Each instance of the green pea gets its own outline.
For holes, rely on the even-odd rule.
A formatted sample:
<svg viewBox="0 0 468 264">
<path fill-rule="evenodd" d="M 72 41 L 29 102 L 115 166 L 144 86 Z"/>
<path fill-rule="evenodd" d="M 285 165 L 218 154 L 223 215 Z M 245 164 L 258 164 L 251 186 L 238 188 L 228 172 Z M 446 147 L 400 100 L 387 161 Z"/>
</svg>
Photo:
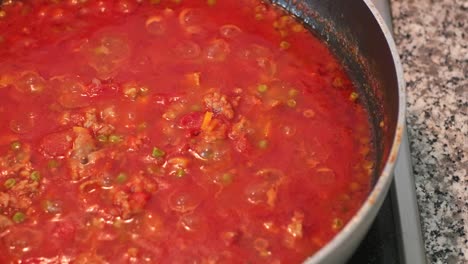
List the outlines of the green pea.
<svg viewBox="0 0 468 264">
<path fill-rule="evenodd" d="M 10 145 L 11 149 L 15 151 L 19 150 L 19 148 L 20 150 L 22 145 L 21 142 L 17 141 L 13 141 Z"/>
<path fill-rule="evenodd" d="M 268 89 L 268 86 L 265 84 L 261 84 L 257 86 L 257 91 L 261 93 L 265 93 Z"/>
<path fill-rule="evenodd" d="M 228 172 L 227 173 L 223 173 L 223 174 L 219 176 L 217 181 L 224 186 L 230 185 L 233 181 L 233 174 Z"/>
<path fill-rule="evenodd" d="M 186 171 L 182 168 L 178 168 L 175 174 L 175 176 L 178 178 L 182 178 L 186 175 Z"/>
<path fill-rule="evenodd" d="M 11 178 L 7 179 L 4 183 L 4 187 L 8 189 L 12 188 L 16 183 L 16 180 L 14 178 Z"/>
<path fill-rule="evenodd" d="M 299 93 L 300 92 L 296 89 L 290 89 L 288 92 L 289 97 L 296 97 Z"/>
<path fill-rule="evenodd" d="M 292 108 L 294 108 L 297 104 L 297 103 L 294 99 L 291 99 L 287 100 L 287 105 Z"/>
<path fill-rule="evenodd" d="M 266 149 L 268 146 L 268 140 L 264 139 L 262 141 L 261 139 L 258 143 L 258 147 L 261 149 Z"/>
<path fill-rule="evenodd" d="M 48 163 L 48 168 L 51 169 L 58 168 L 59 166 L 59 162 L 56 160 L 50 160 Z"/>
<path fill-rule="evenodd" d="M 13 215 L 12 220 L 16 223 L 20 223 L 24 221 L 26 217 L 27 216 L 23 213 L 21 212 L 17 212 Z"/>
<path fill-rule="evenodd" d="M 121 184 L 125 182 L 127 179 L 128 178 L 126 173 L 122 172 L 118 174 L 116 178 L 116 181 Z"/>
<path fill-rule="evenodd" d="M 35 181 L 39 181 L 41 177 L 40 172 L 38 171 L 33 171 L 30 175 L 31 180 Z"/>
<path fill-rule="evenodd" d="M 122 137 L 118 135 L 112 134 L 114 135 L 110 135 L 108 139 L 109 141 L 109 142 L 113 143 L 117 143 L 122 141 Z"/>
<path fill-rule="evenodd" d="M 157 147 L 154 147 L 152 151 L 152 157 L 157 158 L 163 157 L 165 154 L 165 152 L 161 149 Z"/>
</svg>

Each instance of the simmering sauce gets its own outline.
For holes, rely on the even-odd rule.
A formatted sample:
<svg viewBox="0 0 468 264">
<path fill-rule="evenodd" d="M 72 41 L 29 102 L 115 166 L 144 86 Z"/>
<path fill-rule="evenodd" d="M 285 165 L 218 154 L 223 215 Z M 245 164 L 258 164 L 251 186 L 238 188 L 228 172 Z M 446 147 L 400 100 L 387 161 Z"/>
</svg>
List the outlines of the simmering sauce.
<svg viewBox="0 0 468 264">
<path fill-rule="evenodd" d="M 370 125 L 368 115 L 352 83 L 339 62 L 322 42 L 304 28 L 300 23 L 277 8 L 258 0 L 64 0 L 5 1 L 0 10 L 0 263 L 300 263 L 320 249 L 340 231 L 362 204 L 370 189 L 370 173 L 373 167 Z"/>
</svg>

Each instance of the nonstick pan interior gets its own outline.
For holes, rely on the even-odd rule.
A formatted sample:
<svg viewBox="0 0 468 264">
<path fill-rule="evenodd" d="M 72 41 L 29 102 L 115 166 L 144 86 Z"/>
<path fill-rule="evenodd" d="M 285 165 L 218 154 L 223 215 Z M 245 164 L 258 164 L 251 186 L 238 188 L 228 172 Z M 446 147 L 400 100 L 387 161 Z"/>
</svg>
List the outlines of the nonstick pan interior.
<svg viewBox="0 0 468 264">
<path fill-rule="evenodd" d="M 308 0 L 304 1 L 272 0 L 273 3 L 282 7 L 302 21 L 311 32 L 326 42 L 329 47 L 343 64 L 354 82 L 361 96 L 360 96 L 369 111 L 373 132 L 375 148 L 375 156 L 376 164 L 373 175 L 373 183 L 376 182 L 388 158 L 395 134 L 398 119 L 399 101 L 398 80 L 392 55 L 389 50 L 387 40 L 382 36 L 380 27 L 375 21 L 375 17 L 370 13 L 364 1 L 350 1 Z M 363 20 L 368 22 L 363 24 Z"/>
</svg>

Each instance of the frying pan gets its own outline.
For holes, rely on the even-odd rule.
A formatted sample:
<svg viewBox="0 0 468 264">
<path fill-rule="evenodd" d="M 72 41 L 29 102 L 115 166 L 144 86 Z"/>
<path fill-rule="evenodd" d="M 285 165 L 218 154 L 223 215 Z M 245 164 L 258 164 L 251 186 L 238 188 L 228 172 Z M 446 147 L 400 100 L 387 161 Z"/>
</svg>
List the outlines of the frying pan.
<svg viewBox="0 0 468 264">
<path fill-rule="evenodd" d="M 315 254 L 307 259 L 304 263 L 309 264 L 324 263 L 328 264 L 345 262 L 355 250 L 367 232 L 382 204 L 392 181 L 394 167 L 404 128 L 405 112 L 405 90 L 402 69 L 392 36 L 371 0 L 352 1 L 348 0 L 272 0 L 273 3 L 282 7 L 302 21 L 311 31 L 326 42 L 329 47 L 342 62 L 358 89 L 370 114 L 370 120 L 373 127 L 373 141 L 376 152 L 376 165 L 373 172 L 373 187 L 362 207 L 340 233 L 335 236 L 328 244 Z"/>
<path fill-rule="evenodd" d="M 403 79 L 402 69 L 391 34 L 371 0 L 361 0 L 357 1 L 341 0 L 271 0 L 271 2 L 282 7 L 302 21 L 312 32 L 325 41 L 335 54 L 342 62 L 356 85 L 359 93 L 370 113 L 370 120 L 373 127 L 373 141 L 376 152 L 376 165 L 373 172 L 373 187 L 362 207 L 344 228 L 323 248 L 305 261 L 306 264 L 323 264 L 343 263 L 348 259 L 357 247 L 367 232 L 382 204 L 392 180 L 393 170 L 401 141 L 404 127 L 405 113 L 405 89 Z"/>
</svg>

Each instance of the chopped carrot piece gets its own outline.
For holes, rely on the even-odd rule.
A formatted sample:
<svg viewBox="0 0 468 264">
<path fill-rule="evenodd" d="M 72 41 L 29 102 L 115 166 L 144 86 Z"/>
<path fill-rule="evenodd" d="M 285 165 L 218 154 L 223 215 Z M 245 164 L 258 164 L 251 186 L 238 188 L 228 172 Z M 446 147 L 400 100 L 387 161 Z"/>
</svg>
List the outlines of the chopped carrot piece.
<svg viewBox="0 0 468 264">
<path fill-rule="evenodd" d="M 273 187 L 268 190 L 266 194 L 267 196 L 267 201 L 268 205 L 272 208 L 275 206 L 277 195 L 277 188 Z"/>
<path fill-rule="evenodd" d="M 195 73 L 190 73 L 185 75 L 187 84 L 192 87 L 200 87 L 200 73 L 198 72 L 193 72 Z"/>
<path fill-rule="evenodd" d="M 266 124 L 264 128 L 264 135 L 265 137 L 269 137 L 271 133 L 271 128 L 272 122 L 270 119 Z"/>
<path fill-rule="evenodd" d="M 201 127 L 202 132 L 203 131 L 208 131 L 210 127 L 210 123 L 212 119 L 213 115 L 213 113 L 209 111 L 207 111 L 204 116 Z"/>
</svg>

